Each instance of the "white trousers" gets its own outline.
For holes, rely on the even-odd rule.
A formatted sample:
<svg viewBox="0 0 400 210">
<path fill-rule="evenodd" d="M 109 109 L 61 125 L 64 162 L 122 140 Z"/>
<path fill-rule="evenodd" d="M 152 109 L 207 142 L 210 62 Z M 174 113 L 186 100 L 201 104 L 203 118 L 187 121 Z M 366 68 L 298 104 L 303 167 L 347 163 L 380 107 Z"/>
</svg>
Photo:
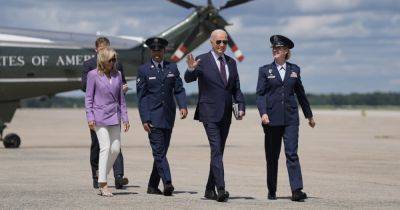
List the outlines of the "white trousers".
<svg viewBox="0 0 400 210">
<path fill-rule="evenodd" d="M 96 133 L 99 143 L 100 148 L 99 159 L 99 164 L 98 168 L 99 172 L 98 178 L 98 182 L 101 183 L 107 182 L 107 177 L 120 151 L 121 143 L 120 139 L 121 133 L 121 129 L 120 125 L 114 125 L 110 126 L 96 126 Z"/>
</svg>

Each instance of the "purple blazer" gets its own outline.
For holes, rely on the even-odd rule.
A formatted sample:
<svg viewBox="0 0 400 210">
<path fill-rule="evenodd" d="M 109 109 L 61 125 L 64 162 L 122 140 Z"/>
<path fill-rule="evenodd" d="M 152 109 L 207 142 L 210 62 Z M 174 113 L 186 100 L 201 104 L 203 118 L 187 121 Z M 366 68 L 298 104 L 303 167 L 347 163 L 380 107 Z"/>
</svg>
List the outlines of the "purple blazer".
<svg viewBox="0 0 400 210">
<path fill-rule="evenodd" d="M 119 71 L 111 73 L 111 85 L 106 75 L 99 76 L 97 68 L 89 72 L 87 78 L 87 85 L 85 101 L 87 121 L 95 121 L 96 125 L 106 126 L 111 125 L 115 125 L 120 124 L 122 117 L 122 122 L 128 122 L 127 108 L 126 106 L 125 97 L 122 88 L 122 77 Z"/>
</svg>

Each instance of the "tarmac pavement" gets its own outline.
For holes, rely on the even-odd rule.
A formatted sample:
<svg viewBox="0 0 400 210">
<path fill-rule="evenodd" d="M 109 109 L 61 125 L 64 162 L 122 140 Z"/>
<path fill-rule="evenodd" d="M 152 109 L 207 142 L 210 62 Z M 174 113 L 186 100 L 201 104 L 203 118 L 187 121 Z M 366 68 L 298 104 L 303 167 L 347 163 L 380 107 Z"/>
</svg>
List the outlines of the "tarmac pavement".
<svg viewBox="0 0 400 210">
<path fill-rule="evenodd" d="M 233 121 L 224 156 L 226 187 L 231 197 L 227 203 L 220 203 L 203 198 L 209 167 L 209 159 L 210 151 L 203 126 L 198 122 L 193 120 L 194 109 L 189 110 L 188 119 L 176 121 L 168 156 L 176 193 L 171 197 L 145 194 L 152 165 L 151 149 L 146 135 L 141 126 L 137 109 L 128 109 L 132 130 L 122 136 L 122 147 L 125 164 L 125 174 L 131 181 L 124 190 L 112 189 L 116 196 L 109 198 L 101 197 L 92 187 L 89 159 L 90 136 L 85 119 L 84 109 L 19 109 L 5 133 L 15 132 L 21 136 L 22 144 L 20 149 L 0 149 L 0 209 L 200 209 L 400 209 L 400 111 L 367 111 L 364 117 L 360 110 L 313 110 L 317 126 L 313 129 L 309 127 L 300 111 L 301 122 L 299 146 L 299 154 L 304 183 L 304 191 L 311 197 L 304 202 L 292 202 L 283 149 L 283 144 L 279 166 L 277 201 L 271 201 L 267 199 L 265 162 L 263 133 L 258 114 L 256 109 L 249 109 L 243 121 Z M 110 173 L 109 184 L 114 187 L 113 177 Z"/>
</svg>

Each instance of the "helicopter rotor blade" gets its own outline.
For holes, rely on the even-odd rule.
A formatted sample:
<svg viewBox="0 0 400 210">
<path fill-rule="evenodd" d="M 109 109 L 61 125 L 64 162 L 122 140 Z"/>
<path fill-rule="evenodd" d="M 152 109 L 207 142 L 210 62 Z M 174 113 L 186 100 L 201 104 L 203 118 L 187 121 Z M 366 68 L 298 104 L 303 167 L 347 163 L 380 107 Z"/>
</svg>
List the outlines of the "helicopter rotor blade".
<svg viewBox="0 0 400 210">
<path fill-rule="evenodd" d="M 199 27 L 197 27 L 193 29 L 189 36 L 187 36 L 185 40 L 181 43 L 177 49 L 171 57 L 170 59 L 174 62 L 177 62 L 181 60 L 188 52 L 188 48 L 190 45 L 194 40 L 199 32 Z"/>
<path fill-rule="evenodd" d="M 226 9 L 232 7 L 248 2 L 253 0 L 229 0 L 225 5 L 220 7 L 220 10 Z"/>
<path fill-rule="evenodd" d="M 187 9 L 199 7 L 191 3 L 184 0 L 167 0 L 170 1 L 172 3 L 176 4 Z"/>
<path fill-rule="evenodd" d="M 228 36 L 228 44 L 234 54 L 235 58 L 240 62 L 242 62 L 244 60 L 244 56 L 242 52 L 238 48 L 236 44 L 233 40 L 229 33 L 227 32 L 226 32 Z"/>
</svg>

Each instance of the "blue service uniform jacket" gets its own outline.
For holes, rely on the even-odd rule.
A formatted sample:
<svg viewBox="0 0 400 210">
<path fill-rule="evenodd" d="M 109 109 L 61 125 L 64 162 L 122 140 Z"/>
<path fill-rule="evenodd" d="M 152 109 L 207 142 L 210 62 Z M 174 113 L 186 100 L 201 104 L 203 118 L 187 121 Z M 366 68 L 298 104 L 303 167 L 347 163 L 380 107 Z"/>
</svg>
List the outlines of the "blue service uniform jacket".
<svg viewBox="0 0 400 210">
<path fill-rule="evenodd" d="M 139 111 L 142 123 L 150 123 L 152 126 L 157 128 L 172 129 L 174 125 L 176 110 L 175 98 L 180 109 L 187 108 L 186 94 L 185 91 L 179 71 L 176 64 L 165 61 L 163 70 L 158 69 L 151 61 L 139 67 L 137 79 L 137 92 Z"/>
<path fill-rule="evenodd" d="M 286 70 L 284 80 L 283 82 L 281 78 L 275 63 L 276 62 L 260 67 L 259 71 L 257 87 L 257 105 L 260 115 L 267 114 L 270 121 L 270 126 L 299 125 L 299 121 L 298 106 L 296 101 L 295 94 L 306 118 L 309 118 L 313 116 L 308 99 L 307 98 L 301 81 L 300 72 L 300 67 L 293 63 L 286 62 Z"/>
<path fill-rule="evenodd" d="M 231 119 L 232 113 L 232 97 L 234 102 L 238 103 L 240 111 L 245 111 L 245 100 L 242 92 L 240 88 L 240 82 L 236 64 L 236 61 L 232 58 L 225 55 L 225 59 L 228 66 L 229 74 L 228 82 L 226 87 L 224 84 L 217 65 L 211 52 L 209 52 L 198 56 L 197 55 L 196 60 L 200 59 L 198 66 L 192 71 L 186 70 L 184 77 L 186 82 L 189 83 L 198 80 L 199 95 L 198 96 L 198 102 L 195 113 L 194 119 L 203 122 L 219 122 L 223 117 L 224 113 L 228 114 L 228 119 Z"/>
</svg>

